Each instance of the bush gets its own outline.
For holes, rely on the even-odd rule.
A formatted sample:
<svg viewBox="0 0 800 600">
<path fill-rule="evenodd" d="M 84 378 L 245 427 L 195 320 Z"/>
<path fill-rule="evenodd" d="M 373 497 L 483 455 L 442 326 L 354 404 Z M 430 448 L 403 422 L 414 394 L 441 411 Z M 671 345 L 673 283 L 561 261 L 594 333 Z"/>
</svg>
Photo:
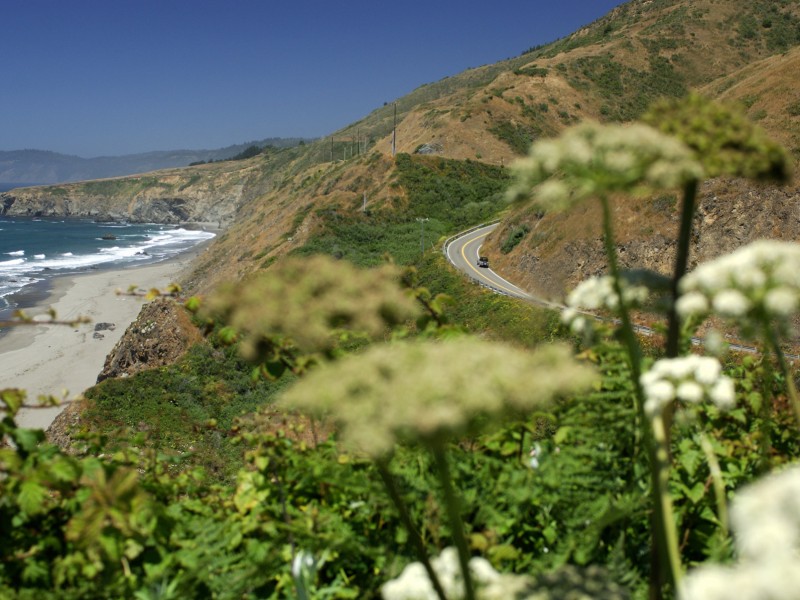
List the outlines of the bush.
<svg viewBox="0 0 800 600">
<path fill-rule="evenodd" d="M 526 224 L 524 224 L 511 228 L 511 229 L 508 235 L 501 245 L 501 251 L 504 255 L 510 253 L 522 240 L 526 234 L 530 231 L 530 227 Z"/>
</svg>

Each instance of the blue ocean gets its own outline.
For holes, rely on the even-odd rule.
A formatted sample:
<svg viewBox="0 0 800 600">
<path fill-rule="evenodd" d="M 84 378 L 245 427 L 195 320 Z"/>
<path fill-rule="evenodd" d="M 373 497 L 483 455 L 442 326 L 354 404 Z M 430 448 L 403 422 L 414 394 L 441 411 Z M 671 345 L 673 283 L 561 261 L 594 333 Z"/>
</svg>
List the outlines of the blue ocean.
<svg viewBox="0 0 800 600">
<path fill-rule="evenodd" d="M 29 289 L 33 285 L 58 275 L 88 272 L 101 268 L 120 268 L 157 262 L 167 259 L 213 237 L 214 233 L 167 225 L 143 224 L 99 223 L 90 220 L 33 218 L 12 218 L 0 217 L 0 312 L 15 308 L 19 301 L 14 295 Z"/>
</svg>

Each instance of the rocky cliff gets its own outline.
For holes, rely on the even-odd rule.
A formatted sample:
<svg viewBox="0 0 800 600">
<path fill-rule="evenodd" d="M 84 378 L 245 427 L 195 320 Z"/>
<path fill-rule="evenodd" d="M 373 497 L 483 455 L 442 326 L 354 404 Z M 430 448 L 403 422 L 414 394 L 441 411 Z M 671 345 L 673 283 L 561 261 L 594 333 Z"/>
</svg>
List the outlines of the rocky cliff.
<svg viewBox="0 0 800 600">
<path fill-rule="evenodd" d="M 567 292 L 584 279 L 606 273 L 606 263 L 601 227 L 602 218 L 599 202 L 589 201 L 566 213 L 535 216 L 531 210 L 522 210 L 505 221 L 490 237 L 484 247 L 495 267 L 512 281 L 538 295 L 555 300 L 563 300 Z M 689 269 L 758 239 L 800 240 L 800 185 L 781 187 L 752 184 L 741 180 L 722 178 L 705 183 L 701 188 L 695 220 Z M 653 199 L 619 199 L 614 205 L 614 212 L 618 254 L 622 268 L 638 269 L 643 268 L 667 274 L 672 272 L 679 222 L 680 199 L 672 194 Z M 499 251 L 504 241 L 523 223 L 530 225 L 530 231 L 509 254 Z"/>
<path fill-rule="evenodd" d="M 107 221 L 149 222 L 164 223 L 209 222 L 222 227 L 230 223 L 242 204 L 262 193 L 268 184 L 263 167 L 264 157 L 258 157 L 251 160 L 209 164 L 194 167 L 161 171 L 135 176 L 56 185 L 19 188 L 0 194 L 0 215 L 16 217 L 76 217 Z"/>
</svg>

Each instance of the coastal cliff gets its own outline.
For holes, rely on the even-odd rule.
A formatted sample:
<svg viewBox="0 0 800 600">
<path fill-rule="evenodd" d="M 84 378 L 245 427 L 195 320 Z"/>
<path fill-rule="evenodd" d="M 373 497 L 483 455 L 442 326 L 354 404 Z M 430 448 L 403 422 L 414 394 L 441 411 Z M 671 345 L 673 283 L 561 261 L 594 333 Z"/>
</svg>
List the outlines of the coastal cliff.
<svg viewBox="0 0 800 600">
<path fill-rule="evenodd" d="M 264 191 L 268 185 L 259 166 L 238 163 L 222 163 L 154 172 L 141 175 L 56 185 L 19 188 L 0 194 L 0 215 L 14 217 L 63 217 L 90 218 L 99 221 L 151 222 L 173 224 L 192 222 L 214 223 L 223 228 L 232 221 L 241 205 Z"/>
</svg>

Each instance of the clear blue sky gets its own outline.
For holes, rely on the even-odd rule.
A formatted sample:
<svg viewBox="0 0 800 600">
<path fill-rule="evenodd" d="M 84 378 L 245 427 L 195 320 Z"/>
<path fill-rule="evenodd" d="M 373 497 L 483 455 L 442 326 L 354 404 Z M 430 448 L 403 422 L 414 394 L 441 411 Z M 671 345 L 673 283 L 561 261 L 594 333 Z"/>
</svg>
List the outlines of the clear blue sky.
<svg viewBox="0 0 800 600">
<path fill-rule="evenodd" d="M 412 0 L 392 2 L 384 0 L 1 0 L 0 150 L 41 149 L 88 157 L 173 149 L 209 149 L 270 137 L 318 137 L 327 135 L 421 85 L 471 68 L 516 56 L 532 46 L 557 39 L 606 14 L 623 0 Z"/>
</svg>

